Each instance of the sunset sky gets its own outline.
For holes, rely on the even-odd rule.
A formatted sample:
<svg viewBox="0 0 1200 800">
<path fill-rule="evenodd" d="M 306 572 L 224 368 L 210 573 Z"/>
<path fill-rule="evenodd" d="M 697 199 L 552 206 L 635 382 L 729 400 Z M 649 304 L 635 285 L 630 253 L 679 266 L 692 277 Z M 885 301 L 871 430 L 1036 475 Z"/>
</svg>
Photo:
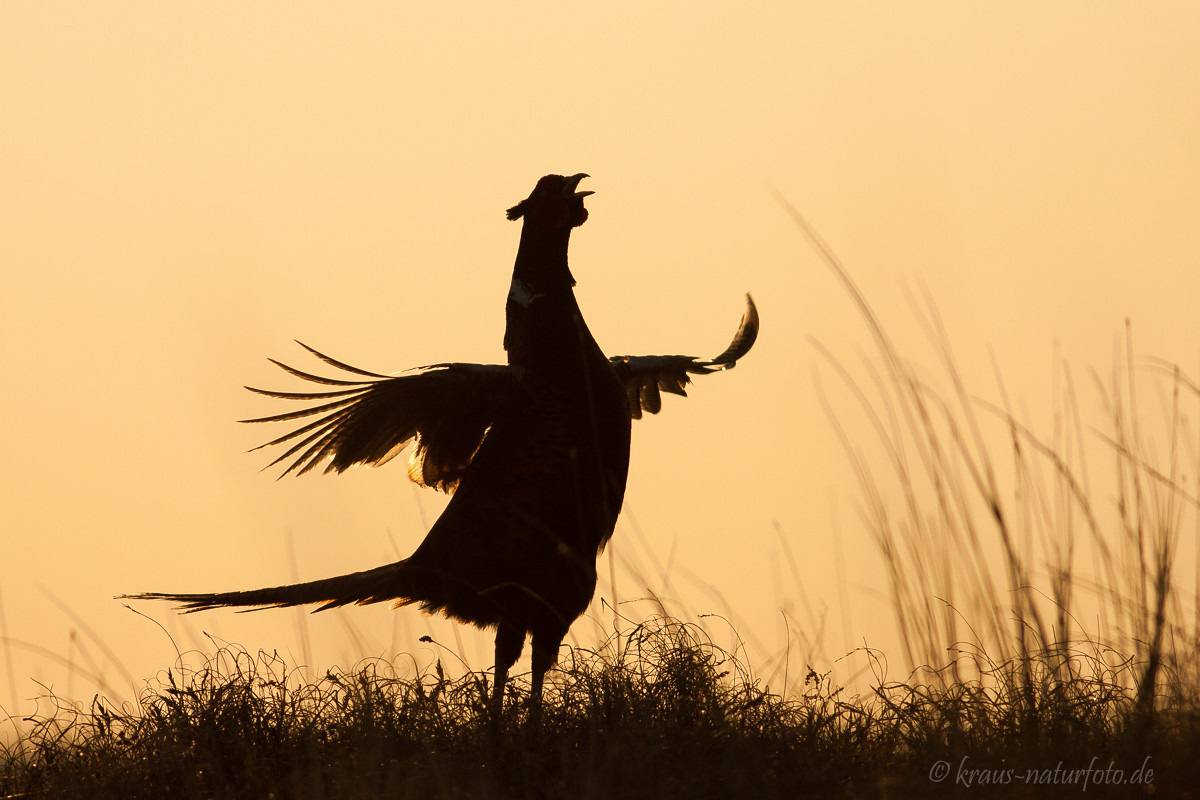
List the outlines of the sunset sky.
<svg viewBox="0 0 1200 800">
<path fill-rule="evenodd" d="M 751 291 L 763 320 L 759 344 L 734 371 L 700 379 L 687 400 L 669 397 L 661 415 L 637 422 L 626 509 L 612 543 L 621 601 L 646 595 L 625 564 L 632 561 L 691 614 L 721 613 L 769 654 L 781 643 L 780 608 L 825 623 L 820 650 L 832 660 L 865 641 L 885 648 L 894 636 L 879 555 L 860 518 L 858 488 L 816 390 L 838 383 L 813 340 L 851 365 L 871 355 L 870 338 L 852 303 L 774 198 L 776 190 L 807 217 L 846 264 L 909 359 L 935 370 L 936 359 L 908 298 L 926 291 L 938 306 L 968 384 L 994 399 L 994 362 L 1036 431 L 1050 431 L 1056 356 L 1106 374 L 1128 318 L 1139 350 L 1200 374 L 1200 4 L 1018 1 L 1005 3 L 909 2 L 732 3 L 478 4 L 219 2 L 7 2 L 0 6 L 0 327 L 4 357 L 0 596 L 9 644 L 0 651 L 0 708 L 26 714 L 44 683 L 89 698 L 95 687 L 62 667 L 64 660 L 126 692 L 174 661 L 176 648 L 159 627 L 111 598 L 122 592 L 251 589 L 368 568 L 411 553 L 445 500 L 409 484 L 401 461 L 382 469 L 275 481 L 263 453 L 245 454 L 275 431 L 234 421 L 280 410 L 241 386 L 297 387 L 266 358 L 312 367 L 294 338 L 365 369 L 388 372 L 446 360 L 500 362 L 506 296 L 520 227 L 503 216 L 543 174 L 588 172 L 590 220 L 571 237 L 578 300 L 597 339 L 610 354 L 721 352 Z M 311 617 L 303 640 L 294 611 L 178 617 L 167 606 L 139 602 L 136 609 L 167 627 L 180 647 L 205 646 L 202 631 L 251 649 L 278 649 L 320 669 L 391 649 L 427 662 L 441 652 L 417 641 L 430 625 L 416 610 L 354 609 Z M 491 638 L 441 625 L 434 636 L 476 670 L 491 667 Z M 1081 379 L 1081 404 L 1100 410 L 1091 382 Z M 581 640 L 597 626 L 581 619 L 572 630 Z"/>
</svg>

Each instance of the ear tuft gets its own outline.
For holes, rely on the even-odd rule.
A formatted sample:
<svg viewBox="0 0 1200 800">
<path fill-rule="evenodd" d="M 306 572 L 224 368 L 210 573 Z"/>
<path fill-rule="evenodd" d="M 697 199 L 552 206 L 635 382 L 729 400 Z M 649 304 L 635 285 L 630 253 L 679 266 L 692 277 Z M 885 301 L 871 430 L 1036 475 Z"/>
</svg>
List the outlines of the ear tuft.
<svg viewBox="0 0 1200 800">
<path fill-rule="evenodd" d="M 522 202 L 507 210 L 507 220 L 514 221 L 521 218 L 524 214 L 526 201 L 522 201 Z"/>
</svg>

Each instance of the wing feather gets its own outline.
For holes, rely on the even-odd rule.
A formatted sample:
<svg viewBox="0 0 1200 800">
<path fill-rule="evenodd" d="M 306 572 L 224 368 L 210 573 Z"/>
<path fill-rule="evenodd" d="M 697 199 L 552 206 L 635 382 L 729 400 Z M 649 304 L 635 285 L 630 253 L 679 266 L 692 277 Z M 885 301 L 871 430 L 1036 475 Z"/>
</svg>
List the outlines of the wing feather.
<svg viewBox="0 0 1200 800">
<path fill-rule="evenodd" d="M 324 464 L 324 472 L 340 472 L 359 464 L 378 466 L 387 462 L 412 442 L 416 442 L 408 472 L 416 483 L 452 493 L 482 442 L 500 409 L 513 396 L 521 374 L 519 367 L 455 363 L 433 365 L 396 376 L 390 376 L 358 369 L 303 344 L 299 344 L 327 365 L 360 378 L 327 377 L 300 370 L 272 359 L 280 368 L 294 376 L 320 385 L 349 387 L 333 391 L 285 392 L 246 387 L 255 393 L 290 401 L 309 402 L 331 400 L 294 411 L 244 420 L 248 423 L 275 423 L 318 417 L 254 449 L 288 444 L 288 449 L 267 465 L 287 464 L 280 477 L 293 473 L 300 475 Z"/>
<path fill-rule="evenodd" d="M 640 420 L 644 411 L 656 415 L 662 408 L 661 391 L 686 397 L 686 386 L 691 382 L 690 375 L 701 375 L 733 368 L 739 360 L 749 352 L 756 340 L 759 329 L 758 312 L 751 296 L 746 294 L 747 306 L 735 335 L 727 348 L 719 355 L 711 359 L 680 355 L 617 356 L 610 359 L 617 377 L 624 385 L 630 408 L 630 416 Z"/>
</svg>

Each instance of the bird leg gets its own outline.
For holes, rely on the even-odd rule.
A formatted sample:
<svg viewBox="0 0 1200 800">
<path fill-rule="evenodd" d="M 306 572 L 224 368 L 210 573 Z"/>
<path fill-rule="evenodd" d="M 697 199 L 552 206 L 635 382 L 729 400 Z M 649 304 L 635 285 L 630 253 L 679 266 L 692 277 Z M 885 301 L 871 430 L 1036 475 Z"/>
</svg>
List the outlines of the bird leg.
<svg viewBox="0 0 1200 800">
<path fill-rule="evenodd" d="M 542 698 L 545 674 L 554 664 L 557 659 L 559 647 L 566 632 L 563 631 L 547 638 L 535 633 L 532 638 L 532 654 L 531 658 L 532 676 L 531 701 L 535 704 L 540 704 Z"/>
<path fill-rule="evenodd" d="M 507 621 L 502 621 L 498 627 L 495 642 L 495 671 L 493 695 L 491 703 L 496 714 L 502 710 L 504 689 L 507 682 L 509 671 L 518 659 L 524 644 L 525 630 L 521 627 Z"/>
</svg>

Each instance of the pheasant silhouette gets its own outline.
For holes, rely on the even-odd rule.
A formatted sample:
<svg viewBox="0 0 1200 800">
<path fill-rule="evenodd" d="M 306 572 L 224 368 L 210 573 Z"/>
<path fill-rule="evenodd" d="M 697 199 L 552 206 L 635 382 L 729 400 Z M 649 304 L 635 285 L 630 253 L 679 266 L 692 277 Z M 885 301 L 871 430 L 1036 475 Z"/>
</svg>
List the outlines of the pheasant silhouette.
<svg viewBox="0 0 1200 800">
<path fill-rule="evenodd" d="M 496 632 L 493 704 L 500 706 L 509 671 L 531 636 L 533 696 L 536 700 L 571 623 L 585 611 L 596 589 L 596 557 L 613 533 L 625 491 L 630 452 L 631 420 L 661 410 L 661 392 L 683 395 L 690 376 L 727 369 L 750 350 L 758 334 L 758 315 L 750 295 L 737 333 L 725 351 L 709 361 L 684 355 L 606 357 L 587 328 L 573 292 L 575 283 L 568 266 L 568 237 L 588 217 L 578 185 L 587 174 L 570 176 L 548 175 L 539 180 L 530 196 L 507 211 L 509 220 L 524 219 L 506 310 L 507 365 L 442 363 L 391 376 L 361 370 L 300 344 L 341 376 L 327 378 L 271 360 L 288 373 L 328 388 L 296 393 L 249 388 L 258 394 L 310 404 L 300 410 L 244 421 L 277 423 L 315 418 L 260 447 L 288 446 L 269 466 L 285 462 L 284 474 L 302 474 L 319 466 L 339 473 L 356 464 L 382 465 L 413 442 L 408 475 L 418 484 L 453 494 L 450 501 L 414 554 L 400 562 L 334 578 L 257 590 L 199 594 L 147 593 L 120 597 L 172 601 L 188 612 L 223 607 L 281 607 L 320 603 L 319 609 L 392 600 L 396 607 L 409 604 Z"/>
</svg>

